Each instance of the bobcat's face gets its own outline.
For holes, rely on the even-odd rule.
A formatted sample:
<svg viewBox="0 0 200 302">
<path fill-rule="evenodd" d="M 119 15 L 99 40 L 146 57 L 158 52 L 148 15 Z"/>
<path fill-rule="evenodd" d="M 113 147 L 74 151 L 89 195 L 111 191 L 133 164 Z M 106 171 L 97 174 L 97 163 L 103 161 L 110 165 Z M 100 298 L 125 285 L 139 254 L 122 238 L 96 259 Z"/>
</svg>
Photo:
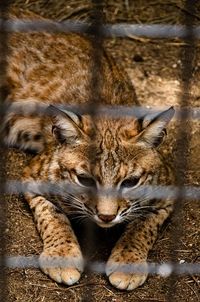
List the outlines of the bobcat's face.
<svg viewBox="0 0 200 302">
<path fill-rule="evenodd" d="M 155 147 L 159 144 L 163 136 L 163 130 L 173 114 L 173 109 L 169 109 L 150 122 L 148 126 L 144 127 L 144 122 L 131 117 L 126 118 L 96 117 L 94 121 L 88 116 L 79 117 L 73 113 L 66 112 L 62 112 L 61 116 L 57 116 L 54 120 L 53 133 L 61 143 L 56 153 L 57 169 L 56 177 L 76 185 L 83 189 L 83 193 L 64 198 L 74 208 L 74 212 L 81 216 L 88 216 L 101 227 L 110 227 L 121 222 L 130 220 L 135 216 L 141 214 L 141 211 L 153 211 L 155 209 L 144 196 L 139 198 L 134 195 L 135 189 L 142 185 L 145 185 L 156 181 L 157 174 L 159 173 L 160 160 Z"/>
</svg>

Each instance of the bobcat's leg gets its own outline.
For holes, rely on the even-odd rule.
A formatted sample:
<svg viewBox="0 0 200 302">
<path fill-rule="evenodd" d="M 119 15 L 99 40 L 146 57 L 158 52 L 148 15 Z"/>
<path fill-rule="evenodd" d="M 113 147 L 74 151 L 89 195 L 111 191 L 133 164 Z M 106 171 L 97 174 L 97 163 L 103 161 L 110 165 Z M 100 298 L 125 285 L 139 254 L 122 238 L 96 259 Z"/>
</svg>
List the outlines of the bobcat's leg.
<svg viewBox="0 0 200 302">
<path fill-rule="evenodd" d="M 34 215 L 35 222 L 44 244 L 43 252 L 40 256 L 40 265 L 42 270 L 54 280 L 59 283 L 63 282 L 68 285 L 72 285 L 80 279 L 81 273 L 83 270 L 83 260 L 79 245 L 75 235 L 72 229 L 69 221 L 67 217 L 63 214 L 50 202 L 41 196 L 32 197 L 31 198 L 29 194 L 26 198 Z"/>
<path fill-rule="evenodd" d="M 106 266 L 106 273 L 112 285 L 122 290 L 132 290 L 136 288 L 144 283 L 147 277 L 147 273 L 143 272 L 139 273 L 136 273 L 128 271 L 129 267 L 131 270 L 131 265 L 138 264 L 142 264 L 142 267 L 146 268 L 147 264 L 146 262 L 149 250 L 151 249 L 157 237 L 159 228 L 163 223 L 168 216 L 171 210 L 167 208 L 168 209 L 161 209 L 155 214 L 148 215 L 145 220 L 137 220 L 137 225 L 134 223 L 130 223 L 127 228 L 125 232 L 119 240 L 116 245 L 113 249 Z"/>
</svg>

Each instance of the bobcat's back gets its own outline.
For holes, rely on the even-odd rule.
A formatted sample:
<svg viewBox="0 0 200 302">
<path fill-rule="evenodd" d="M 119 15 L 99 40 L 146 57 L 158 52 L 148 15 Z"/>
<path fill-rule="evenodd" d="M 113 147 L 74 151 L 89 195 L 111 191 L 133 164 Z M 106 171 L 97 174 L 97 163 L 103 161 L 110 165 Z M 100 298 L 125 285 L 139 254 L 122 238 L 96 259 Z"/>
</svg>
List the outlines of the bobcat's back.
<svg viewBox="0 0 200 302">
<path fill-rule="evenodd" d="M 88 38 L 75 34 L 30 33 L 15 33 L 9 35 L 8 41 L 9 53 L 7 60 L 7 73 L 4 83 L 9 93 L 7 97 L 7 101 L 12 104 L 11 111 L 18 110 L 19 107 L 22 111 L 22 115 L 12 113 L 8 114 L 5 120 L 4 127 L 5 141 L 7 145 L 18 147 L 24 150 L 39 152 L 43 150 L 46 143 L 43 131 L 46 126 L 47 121 L 44 117 L 24 114 L 27 108 L 37 108 L 37 104 L 47 106 L 50 104 L 83 104 L 91 100 L 91 82 L 94 63 L 91 59 L 93 53 L 93 49 Z M 104 51 L 101 62 L 101 95 L 99 103 L 109 105 L 136 104 L 137 101 L 134 89 L 127 75 L 117 67 L 112 58 Z"/>
</svg>

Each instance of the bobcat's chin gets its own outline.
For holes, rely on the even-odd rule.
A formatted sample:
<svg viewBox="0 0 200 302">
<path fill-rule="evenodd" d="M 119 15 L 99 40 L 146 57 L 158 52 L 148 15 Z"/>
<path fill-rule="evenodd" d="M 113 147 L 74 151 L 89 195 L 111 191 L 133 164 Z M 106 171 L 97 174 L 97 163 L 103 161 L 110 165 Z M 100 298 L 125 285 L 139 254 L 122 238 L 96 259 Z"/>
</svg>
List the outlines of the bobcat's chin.
<svg viewBox="0 0 200 302">
<path fill-rule="evenodd" d="M 118 223 L 105 223 L 101 222 L 103 223 L 99 222 L 96 222 L 99 227 L 104 228 L 110 228 L 116 225 Z"/>
</svg>

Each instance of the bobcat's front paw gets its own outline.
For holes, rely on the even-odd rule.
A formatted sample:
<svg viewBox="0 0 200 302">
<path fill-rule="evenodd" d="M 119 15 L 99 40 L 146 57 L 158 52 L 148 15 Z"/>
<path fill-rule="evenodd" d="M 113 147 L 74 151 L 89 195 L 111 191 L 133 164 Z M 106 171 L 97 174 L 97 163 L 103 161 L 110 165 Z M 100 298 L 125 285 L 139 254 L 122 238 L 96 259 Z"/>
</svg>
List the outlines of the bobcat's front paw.
<svg viewBox="0 0 200 302">
<path fill-rule="evenodd" d="M 148 274 L 147 271 L 147 264 L 146 262 L 136 263 L 126 264 L 118 262 L 116 262 L 111 259 L 109 259 L 109 260 L 106 267 L 106 273 L 109 278 L 110 283 L 115 287 L 121 290 L 128 290 L 128 291 L 132 290 L 136 288 L 144 283 L 146 279 Z M 136 270 L 134 273 L 134 269 Z"/>
<path fill-rule="evenodd" d="M 70 256 L 69 254 L 65 253 L 59 253 L 53 252 L 46 250 L 40 255 L 40 259 L 39 260 L 40 266 L 43 272 L 49 276 L 50 278 L 59 283 L 64 283 L 68 285 L 71 285 L 75 283 L 80 279 L 82 271 L 83 271 L 84 263 L 82 256 L 80 251 L 76 256 Z"/>
</svg>

